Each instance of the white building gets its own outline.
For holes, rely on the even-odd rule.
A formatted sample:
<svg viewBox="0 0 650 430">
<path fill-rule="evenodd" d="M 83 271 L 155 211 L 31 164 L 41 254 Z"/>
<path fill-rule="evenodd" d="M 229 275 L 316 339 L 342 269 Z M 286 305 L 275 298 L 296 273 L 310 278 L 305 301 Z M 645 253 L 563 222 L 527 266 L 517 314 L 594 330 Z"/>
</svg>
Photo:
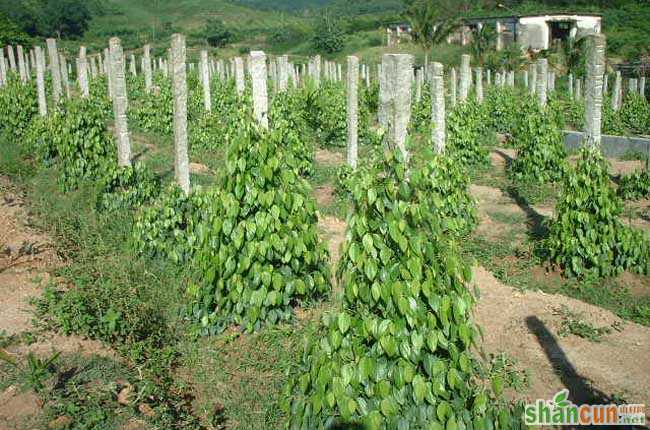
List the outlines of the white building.
<svg viewBox="0 0 650 430">
<path fill-rule="evenodd" d="M 471 30 L 477 28 L 488 25 L 493 25 L 497 34 L 496 47 L 498 51 L 510 43 L 516 43 L 524 49 L 541 50 L 549 49 L 556 40 L 566 40 L 570 38 L 580 38 L 589 34 L 597 34 L 601 32 L 602 15 L 594 14 L 555 13 L 534 15 L 489 17 L 483 18 L 469 18 L 464 20 L 465 24 L 449 40 L 466 45 L 471 39 Z"/>
</svg>

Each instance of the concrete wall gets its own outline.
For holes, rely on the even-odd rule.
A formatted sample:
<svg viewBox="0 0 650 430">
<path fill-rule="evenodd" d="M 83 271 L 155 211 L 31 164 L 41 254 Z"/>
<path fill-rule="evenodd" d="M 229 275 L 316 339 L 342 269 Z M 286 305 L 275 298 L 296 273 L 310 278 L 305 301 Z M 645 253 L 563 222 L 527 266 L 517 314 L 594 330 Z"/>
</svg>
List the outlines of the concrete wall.
<svg viewBox="0 0 650 430">
<path fill-rule="evenodd" d="M 589 34 L 600 33 L 601 29 L 601 18 L 596 16 L 568 15 L 544 15 L 542 16 L 521 17 L 519 21 L 518 35 L 521 46 L 525 48 L 540 49 L 548 49 L 550 46 L 550 30 L 548 22 L 559 21 L 575 21 L 575 28 L 572 29 L 571 36 L 580 38 Z"/>
</svg>

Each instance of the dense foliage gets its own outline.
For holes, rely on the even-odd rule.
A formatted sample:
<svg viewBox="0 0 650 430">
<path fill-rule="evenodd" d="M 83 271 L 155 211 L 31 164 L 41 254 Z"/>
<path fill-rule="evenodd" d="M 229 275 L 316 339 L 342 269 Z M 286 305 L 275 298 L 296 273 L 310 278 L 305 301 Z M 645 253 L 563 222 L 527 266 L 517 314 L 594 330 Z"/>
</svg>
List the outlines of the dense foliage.
<svg viewBox="0 0 650 430">
<path fill-rule="evenodd" d="M 461 260 L 453 243 L 445 236 L 438 213 L 431 205 L 428 174 L 418 169 L 411 170 L 407 181 L 407 168 L 400 155 L 389 154 L 378 163 L 361 174 L 352 191 L 354 209 L 348 220 L 348 230 L 338 274 L 344 293 L 343 309 L 337 314 L 325 314 L 319 334 L 307 340 L 299 372 L 286 389 L 287 398 L 288 428 L 323 428 L 355 425 L 370 429 L 389 428 L 476 428 L 512 428 L 509 412 L 487 389 L 476 381 L 475 364 L 469 350 L 479 331 L 468 317 L 475 300 L 467 287 L 470 276 L 470 266 Z M 499 397 L 502 386 L 498 381 L 494 386 L 495 395 Z"/>
<path fill-rule="evenodd" d="M 121 167 L 116 166 L 108 170 L 99 182 L 99 190 L 97 208 L 102 211 L 114 211 L 121 208 L 137 208 L 146 204 L 151 200 L 158 196 L 160 192 L 160 179 L 143 163 L 137 162 L 131 166 Z"/>
<path fill-rule="evenodd" d="M 488 163 L 488 151 L 485 145 L 487 129 L 485 125 L 486 110 L 483 106 L 472 102 L 458 103 L 447 116 L 447 153 L 461 162 L 465 165 L 480 165 Z"/>
<path fill-rule="evenodd" d="M 557 180 L 561 178 L 565 169 L 566 157 L 563 141 L 563 135 L 548 108 L 543 108 L 534 99 L 528 99 L 520 108 L 520 112 L 524 112 L 513 133 L 513 142 L 518 151 L 517 157 L 511 164 L 510 174 L 516 179 L 527 182 L 544 183 Z"/>
<path fill-rule="evenodd" d="M 298 174 L 298 167 L 291 151 L 287 151 L 289 135 L 286 122 L 277 124 L 270 132 L 259 130 L 249 121 L 240 124 L 240 132 L 230 147 L 219 195 L 209 200 L 205 225 L 198 230 L 199 250 L 194 261 L 198 270 L 197 281 L 188 288 L 191 303 L 189 313 L 197 323 L 195 332 L 203 334 L 219 332 L 233 324 L 239 325 L 247 331 L 257 330 L 262 326 L 292 319 L 293 307 L 299 303 L 329 293 L 328 253 L 318 236 L 316 205 L 310 194 L 310 187 Z"/>
<path fill-rule="evenodd" d="M 27 131 L 31 124 L 32 118 L 38 114 L 36 86 L 31 84 L 27 85 L 22 84 L 16 76 L 11 74 L 7 83 L 0 92 L 0 132 L 9 132 L 19 138 Z"/>
<path fill-rule="evenodd" d="M 624 225 L 619 217 L 623 210 L 623 206 L 610 181 L 607 171 L 607 163 L 597 149 L 585 148 L 581 153 L 576 166 L 565 175 L 563 186 L 556 208 L 557 216 L 549 226 L 550 232 L 547 242 L 550 259 L 564 268 L 567 273 L 581 277 L 590 275 L 601 276 L 614 276 L 625 270 L 630 270 L 642 273 L 650 273 L 650 245 L 641 232 Z"/>
<path fill-rule="evenodd" d="M 646 170 L 638 170 L 630 174 L 625 175 L 620 178 L 619 186 L 617 190 L 619 196 L 625 200 L 638 200 L 638 199 L 650 197 L 650 171 Z"/>
<path fill-rule="evenodd" d="M 135 125 L 146 131 L 167 135 L 171 135 L 173 131 L 173 101 L 171 83 L 170 79 L 166 79 L 161 75 L 156 75 L 154 82 L 155 88 L 149 93 L 144 94 L 142 98 L 133 103 L 129 108 L 129 120 L 133 121 Z"/>
</svg>

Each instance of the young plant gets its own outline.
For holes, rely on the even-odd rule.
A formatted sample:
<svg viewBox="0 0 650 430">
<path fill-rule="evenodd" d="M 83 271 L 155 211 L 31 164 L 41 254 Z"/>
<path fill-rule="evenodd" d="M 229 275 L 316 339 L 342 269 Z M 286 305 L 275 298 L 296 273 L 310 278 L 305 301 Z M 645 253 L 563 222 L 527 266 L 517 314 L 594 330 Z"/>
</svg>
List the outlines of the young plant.
<svg viewBox="0 0 650 430">
<path fill-rule="evenodd" d="M 299 168 L 287 141 L 291 136 L 286 122 L 278 122 L 271 131 L 259 130 L 250 120 L 239 125 L 240 133 L 234 140 L 229 152 L 219 194 L 208 201 L 206 225 L 199 230 L 199 251 L 194 260 L 198 272 L 196 282 L 189 286 L 188 291 L 191 302 L 188 313 L 195 322 L 195 334 L 210 334 L 217 333 L 234 324 L 252 332 L 265 325 L 291 320 L 296 305 L 328 293 L 330 287 L 327 250 L 318 237 L 316 208 L 309 185 L 298 173 Z"/>
<path fill-rule="evenodd" d="M 581 277 L 592 275 L 598 277 L 616 276 L 625 270 L 630 270 L 642 273 L 650 273 L 650 245 L 642 233 L 624 225 L 619 217 L 623 209 L 622 203 L 611 184 L 607 168 L 607 162 L 596 148 L 584 148 L 574 169 L 570 169 L 564 178 L 562 191 L 558 199 L 556 210 L 557 215 L 549 227 L 550 233 L 546 243 L 551 261 L 558 264 L 569 274 Z"/>
<path fill-rule="evenodd" d="M 470 266 L 461 259 L 453 242 L 444 232 L 443 223 L 432 203 L 429 174 L 419 169 L 408 170 L 398 151 L 388 154 L 372 167 L 361 170 L 352 190 L 353 211 L 348 219 L 348 228 L 338 273 L 339 283 L 345 289 L 341 312 L 325 315 L 318 335 L 307 339 L 299 370 L 287 386 L 285 408 L 289 418 L 287 428 L 357 428 L 380 429 L 409 428 L 455 429 L 514 428 L 516 419 L 498 398 L 503 387 L 501 383 L 495 384 L 494 393 L 478 382 L 470 349 L 477 339 L 478 330 L 469 317 L 475 298 L 469 290 Z"/>
</svg>

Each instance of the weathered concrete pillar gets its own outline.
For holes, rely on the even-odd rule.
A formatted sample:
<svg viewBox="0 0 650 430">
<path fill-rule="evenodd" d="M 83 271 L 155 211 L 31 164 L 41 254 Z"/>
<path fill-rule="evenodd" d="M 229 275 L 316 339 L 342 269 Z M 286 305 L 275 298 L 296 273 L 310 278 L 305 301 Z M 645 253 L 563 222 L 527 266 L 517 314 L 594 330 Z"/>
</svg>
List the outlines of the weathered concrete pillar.
<svg viewBox="0 0 650 430">
<path fill-rule="evenodd" d="M 531 82 L 530 87 L 530 94 L 532 95 L 536 93 L 537 89 L 537 68 L 535 64 L 534 63 L 529 66 L 530 67 L 529 71 L 530 71 Z"/>
<path fill-rule="evenodd" d="M 537 93 L 539 102 L 542 107 L 546 106 L 547 100 L 547 81 L 548 59 L 542 58 L 537 61 Z"/>
<path fill-rule="evenodd" d="M 617 70 L 616 74 L 613 92 L 612 97 L 612 110 L 617 111 L 621 109 L 622 103 L 622 81 L 621 72 Z"/>
<path fill-rule="evenodd" d="M 278 57 L 277 58 L 276 70 L 277 82 L 277 88 L 279 92 L 285 92 L 288 88 L 289 75 L 288 64 L 288 55 L 283 55 Z"/>
<path fill-rule="evenodd" d="M 105 63 L 101 53 L 101 51 L 98 55 L 97 53 L 98 71 L 98 75 L 104 75 L 106 74 Z"/>
<path fill-rule="evenodd" d="M 152 79 L 152 68 L 151 70 L 152 65 L 150 53 L 151 52 L 151 48 L 149 44 L 145 44 L 143 48 L 144 53 L 143 54 L 143 71 L 145 79 L 145 88 L 147 93 L 151 92 L 153 84 Z"/>
<path fill-rule="evenodd" d="M 605 36 L 601 34 L 587 36 L 587 52 L 586 71 L 587 75 L 585 93 L 585 145 L 593 147 L 600 147 L 601 141 L 602 113 L 602 95 L 603 75 L 605 71 Z"/>
<path fill-rule="evenodd" d="M 26 75 L 26 78 L 28 81 L 31 80 L 31 75 L 30 60 L 29 55 L 27 51 L 25 51 L 24 54 L 24 59 Z"/>
<path fill-rule="evenodd" d="M 471 70 L 470 69 L 470 61 L 471 57 L 467 54 L 463 54 L 461 58 L 460 75 L 460 80 L 458 96 L 458 101 L 463 102 L 467 100 L 469 92 Z"/>
<path fill-rule="evenodd" d="M 603 94 L 605 97 L 608 93 L 608 74 L 605 72 L 603 79 Z"/>
<path fill-rule="evenodd" d="M 60 65 L 61 69 L 61 74 L 63 87 L 65 91 L 65 95 L 68 100 L 71 96 L 70 89 L 70 85 L 68 75 L 68 67 L 66 58 L 63 54 L 59 54 Z"/>
<path fill-rule="evenodd" d="M 137 72 L 136 59 L 134 54 L 132 52 L 130 55 L 130 72 L 133 77 L 135 77 L 137 76 Z"/>
<path fill-rule="evenodd" d="M 645 98 L 646 76 L 642 76 L 639 81 L 639 95 L 643 98 Z"/>
<path fill-rule="evenodd" d="M 452 108 L 456 106 L 457 100 L 457 78 L 456 69 L 452 67 L 450 74 L 450 105 Z"/>
<path fill-rule="evenodd" d="M 321 59 L 320 55 L 316 55 L 312 57 L 311 56 L 310 61 L 311 71 L 310 76 L 316 87 L 320 87 L 321 71 Z"/>
<path fill-rule="evenodd" d="M 49 38 L 46 40 L 49 57 L 51 69 L 52 82 L 53 86 L 53 100 L 55 105 L 59 103 L 62 93 L 62 87 L 61 80 L 59 59 L 58 52 L 56 44 L 56 40 L 52 38 Z"/>
<path fill-rule="evenodd" d="M 382 64 L 378 66 L 379 79 L 378 112 L 378 122 L 380 126 L 384 131 L 388 131 L 389 125 L 388 111 L 391 98 L 392 91 L 390 87 L 390 81 L 386 75 L 387 66 L 386 61 L 388 61 L 385 55 L 382 58 Z"/>
<path fill-rule="evenodd" d="M 347 59 L 347 159 L 348 165 L 354 169 L 357 167 L 358 155 L 358 92 L 359 70 L 359 65 L 358 58 L 354 56 L 348 56 Z"/>
<path fill-rule="evenodd" d="M 8 44 L 7 49 L 7 50 L 9 65 L 10 70 L 15 74 L 17 70 L 16 66 L 16 62 L 14 54 L 13 46 Z"/>
<path fill-rule="evenodd" d="M 523 73 L 523 79 L 524 87 L 527 91 L 529 88 L 529 75 L 528 70 L 524 70 Z"/>
<path fill-rule="evenodd" d="M 577 78 L 575 81 L 575 96 L 576 100 L 582 100 L 582 78 Z"/>
<path fill-rule="evenodd" d="M 104 57 L 104 72 L 107 78 L 107 86 L 109 99 L 113 101 L 113 85 L 112 66 L 111 67 L 110 53 L 106 47 Z"/>
<path fill-rule="evenodd" d="M 90 70 L 91 78 L 94 79 L 95 79 L 96 76 L 98 76 L 98 71 L 97 60 L 96 56 L 91 56 L 90 59 Z"/>
<path fill-rule="evenodd" d="M 80 90 L 82 98 L 86 98 L 89 97 L 89 86 L 87 73 L 88 71 L 88 67 L 86 55 L 86 47 L 81 45 L 79 52 L 79 56 L 77 59 L 77 80 Z"/>
<path fill-rule="evenodd" d="M 491 70 L 489 69 L 487 69 L 486 74 L 486 82 L 487 86 L 490 86 L 492 83 L 492 79 Z"/>
<path fill-rule="evenodd" d="M 632 94 L 638 94 L 638 82 L 636 78 L 630 78 L 628 83 L 629 87 L 629 92 Z"/>
<path fill-rule="evenodd" d="M 35 46 L 36 70 L 37 91 L 38 95 L 38 103 L 39 115 L 44 118 L 47 114 L 47 105 L 45 91 L 45 56 L 43 51 L 40 46 Z"/>
<path fill-rule="evenodd" d="M 338 82 L 342 81 L 342 65 L 339 63 L 336 64 L 337 70 L 337 80 Z"/>
<path fill-rule="evenodd" d="M 440 154 L 444 153 L 446 140 L 445 105 L 444 76 L 444 69 L 441 63 L 433 62 L 431 70 L 431 107 L 432 105 L 431 121 L 433 125 L 432 136 L 432 142 L 436 153 Z M 477 79 L 477 83 L 481 81 Z"/>
<path fill-rule="evenodd" d="M 190 189 L 189 164 L 187 126 L 187 99 L 186 62 L 186 52 L 185 37 L 180 34 L 173 34 L 171 44 L 172 63 L 173 65 L 172 86 L 174 101 L 174 131 L 175 153 L 175 178 L 178 184 L 185 193 L 189 195 Z"/>
<path fill-rule="evenodd" d="M 262 128 L 268 129 L 268 105 L 267 82 L 266 55 L 261 51 L 251 51 L 250 56 L 251 64 L 253 106 L 255 117 Z"/>
<path fill-rule="evenodd" d="M 201 81 L 203 89 L 204 108 L 206 112 L 211 112 L 211 94 L 209 74 L 208 55 L 207 50 L 201 50 L 200 55 L 200 65 L 199 69 L 201 77 Z"/>
<path fill-rule="evenodd" d="M 574 99 L 574 78 L 573 74 L 570 73 L 568 76 L 568 91 L 570 99 Z"/>
<path fill-rule="evenodd" d="M 420 102 L 422 93 L 422 72 L 420 69 L 416 69 L 418 70 L 415 70 L 415 83 L 416 89 L 415 98 L 415 102 L 418 103 Z"/>
<path fill-rule="evenodd" d="M 35 72 L 36 66 L 36 61 L 35 50 L 32 48 L 29 53 L 31 64 L 32 70 L 34 70 Z"/>
<path fill-rule="evenodd" d="M 413 56 L 408 54 L 384 54 L 382 58 L 382 69 L 386 69 L 384 73 L 389 83 L 388 87 L 391 91 L 391 98 L 388 111 L 388 121 L 389 125 L 387 142 L 390 149 L 398 148 L 407 161 L 409 155 L 406 146 L 407 131 L 411 112 L 411 88 Z"/>
<path fill-rule="evenodd" d="M 7 71 L 5 63 L 4 49 L 0 47 L 0 87 L 2 87 L 6 85 L 7 79 Z"/>
<path fill-rule="evenodd" d="M 115 122 L 115 133 L 117 144 L 118 166 L 122 167 L 131 165 L 131 150 L 127 117 L 128 102 L 127 95 L 125 73 L 125 62 L 123 52 L 119 38 L 114 37 L 109 40 L 110 57 L 109 70 L 108 75 L 112 76 L 113 92 L 113 106 Z"/>
<path fill-rule="evenodd" d="M 479 104 L 483 102 L 484 97 L 483 90 L 483 70 L 481 67 L 477 67 L 475 73 L 476 73 L 475 86 L 476 100 Z"/>
<path fill-rule="evenodd" d="M 27 77 L 23 53 L 23 48 L 21 45 L 17 45 L 17 48 L 16 48 L 18 60 L 19 75 L 22 82 L 25 83 L 27 82 Z"/>
<path fill-rule="evenodd" d="M 555 72 L 552 72 L 552 71 L 548 73 L 548 83 L 547 88 L 548 86 L 548 92 L 550 93 L 555 91 L 555 76 L 556 78 Z"/>
<path fill-rule="evenodd" d="M 515 86 L 515 72 L 513 71 L 509 71 L 508 74 L 508 85 L 512 88 L 516 87 Z"/>
<path fill-rule="evenodd" d="M 234 59 L 235 71 L 235 82 L 236 90 L 238 95 L 242 95 L 245 90 L 245 78 L 244 63 L 242 57 L 237 57 Z"/>
</svg>

